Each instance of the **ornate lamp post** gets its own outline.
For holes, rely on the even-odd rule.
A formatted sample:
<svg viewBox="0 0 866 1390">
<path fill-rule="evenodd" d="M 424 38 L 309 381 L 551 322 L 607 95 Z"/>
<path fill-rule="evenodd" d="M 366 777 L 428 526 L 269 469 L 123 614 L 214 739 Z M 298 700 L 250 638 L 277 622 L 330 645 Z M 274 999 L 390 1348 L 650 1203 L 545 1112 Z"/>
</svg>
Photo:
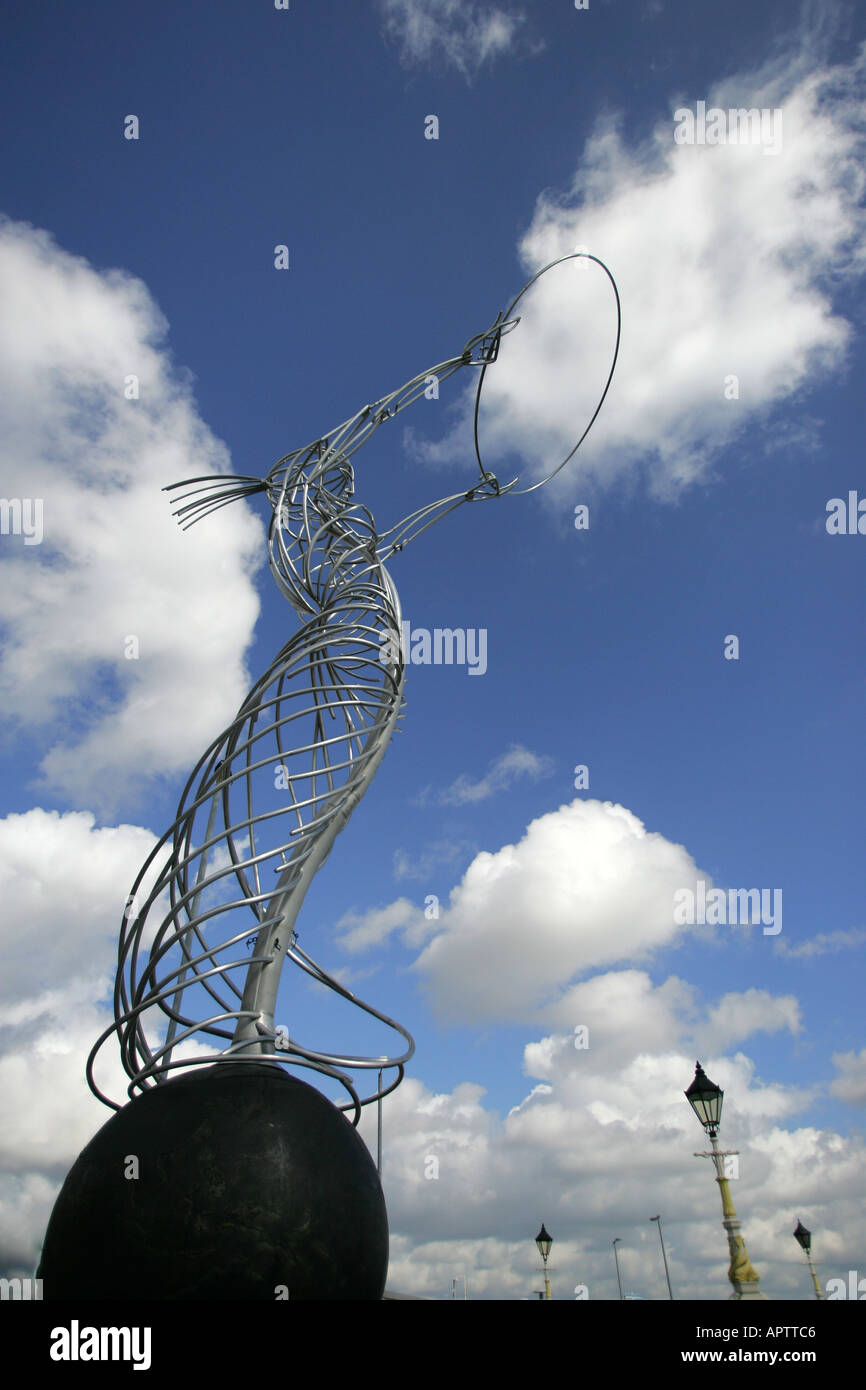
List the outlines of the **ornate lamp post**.
<svg viewBox="0 0 866 1390">
<path fill-rule="evenodd" d="M 685 1094 L 710 1139 L 711 1151 L 694 1155 L 713 1159 L 723 1207 L 723 1225 L 727 1232 L 731 1261 L 727 1275 L 733 1286 L 732 1299 L 767 1299 L 760 1289 L 759 1278 L 750 1261 L 744 1239 L 740 1233 L 740 1223 L 731 1197 L 728 1179 L 723 1172 L 723 1159 L 734 1151 L 721 1151 L 718 1146 L 717 1137 L 724 1093 L 706 1075 L 698 1061 L 694 1079 Z"/>
<path fill-rule="evenodd" d="M 673 1297 L 665 1247 L 663 1239 L 660 1216 L 660 1214 L 650 1218 L 651 1222 L 657 1222 L 662 1251 L 667 1283 L 670 1299 L 673 1300 Z"/>
<path fill-rule="evenodd" d="M 553 1240 L 543 1224 L 535 1240 L 538 1250 L 543 1262 L 543 1268 L 545 1288 L 544 1294 L 545 1300 L 551 1300 L 551 1295 L 548 1268 L 548 1259 Z"/>
<path fill-rule="evenodd" d="M 820 1286 L 817 1274 L 811 1254 L 811 1233 L 798 1219 L 798 1223 L 793 1233 L 794 1237 L 805 1253 L 815 1289 L 815 1298 L 821 1301 L 824 1297 Z"/>
</svg>

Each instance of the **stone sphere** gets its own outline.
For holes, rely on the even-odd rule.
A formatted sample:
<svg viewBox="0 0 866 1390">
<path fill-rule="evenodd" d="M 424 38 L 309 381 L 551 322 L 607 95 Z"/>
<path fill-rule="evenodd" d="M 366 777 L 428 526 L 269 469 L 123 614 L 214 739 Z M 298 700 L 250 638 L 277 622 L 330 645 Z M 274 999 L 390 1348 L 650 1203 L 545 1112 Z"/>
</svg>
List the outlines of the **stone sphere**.
<svg viewBox="0 0 866 1390">
<path fill-rule="evenodd" d="M 45 1237 L 39 1270 L 45 1299 L 382 1300 L 388 1265 L 388 1228 L 384 1199 L 374 1163 L 357 1131 L 322 1093 L 267 1061 L 200 1067 L 148 1090 L 113 1115 L 79 1155 L 57 1199 Z"/>
</svg>

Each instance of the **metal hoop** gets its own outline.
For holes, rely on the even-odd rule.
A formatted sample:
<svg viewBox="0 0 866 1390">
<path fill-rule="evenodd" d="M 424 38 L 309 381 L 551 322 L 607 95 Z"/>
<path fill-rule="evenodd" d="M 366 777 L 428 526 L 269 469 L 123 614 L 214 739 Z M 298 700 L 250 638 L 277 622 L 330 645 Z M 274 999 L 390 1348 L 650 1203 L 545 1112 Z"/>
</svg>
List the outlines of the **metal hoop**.
<svg viewBox="0 0 866 1390">
<path fill-rule="evenodd" d="M 588 435 L 601 409 L 611 384 L 618 356 L 621 336 L 621 305 L 619 293 L 613 276 L 607 266 L 597 257 L 587 252 L 575 252 L 552 261 L 538 271 L 528 280 L 502 316 L 506 320 L 511 320 L 518 303 L 533 285 L 550 270 L 572 259 L 583 258 L 593 261 L 605 272 L 614 292 L 617 312 L 617 328 L 615 345 L 610 369 L 604 388 L 589 422 L 577 442 L 557 467 L 543 479 L 525 489 L 514 489 L 517 477 L 506 488 L 514 496 L 526 495 L 547 483 L 562 470 L 575 454 Z M 474 443 L 476 456 L 483 480 L 489 476 L 481 457 L 478 434 L 480 401 L 488 363 L 484 363 L 476 392 L 474 415 Z"/>
</svg>

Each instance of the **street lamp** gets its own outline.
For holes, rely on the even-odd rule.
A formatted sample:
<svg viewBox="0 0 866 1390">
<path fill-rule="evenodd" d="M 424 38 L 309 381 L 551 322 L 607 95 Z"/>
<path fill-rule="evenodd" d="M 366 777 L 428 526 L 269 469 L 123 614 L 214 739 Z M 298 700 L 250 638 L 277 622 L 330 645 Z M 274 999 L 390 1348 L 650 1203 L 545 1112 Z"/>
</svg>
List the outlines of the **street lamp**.
<svg viewBox="0 0 866 1390">
<path fill-rule="evenodd" d="M 744 1239 L 740 1233 L 740 1223 L 731 1197 L 728 1179 L 723 1172 L 723 1158 L 738 1151 L 720 1151 L 717 1140 L 724 1093 L 706 1075 L 698 1061 L 694 1078 L 685 1095 L 710 1139 L 711 1151 L 694 1155 L 713 1159 L 723 1207 L 723 1225 L 726 1229 L 731 1260 L 727 1275 L 734 1288 L 731 1299 L 767 1299 L 760 1289 L 759 1277 L 750 1262 Z"/>
<path fill-rule="evenodd" d="M 545 1299 L 550 1301 L 551 1297 L 550 1285 L 547 1265 L 550 1251 L 553 1241 L 553 1239 L 546 1230 L 543 1223 L 540 1231 L 535 1240 L 540 1255 L 543 1261 L 543 1268 L 545 1288 Z"/>
<path fill-rule="evenodd" d="M 670 1299 L 673 1300 L 673 1297 L 669 1272 L 662 1232 L 660 1214 L 650 1218 L 651 1222 L 657 1222 L 661 1245 L 668 1289 Z"/>
<path fill-rule="evenodd" d="M 615 1238 L 612 1243 L 615 1259 L 617 1277 L 619 1292 L 619 1297 L 620 1301 L 623 1301 L 623 1293 L 618 1260 L 618 1253 L 616 1247 L 621 1240 L 621 1238 Z"/>
<path fill-rule="evenodd" d="M 811 1254 L 811 1232 L 799 1221 L 793 1233 L 795 1238 L 805 1253 L 815 1289 L 815 1298 L 822 1301 L 824 1296 L 820 1286 Z"/>
</svg>

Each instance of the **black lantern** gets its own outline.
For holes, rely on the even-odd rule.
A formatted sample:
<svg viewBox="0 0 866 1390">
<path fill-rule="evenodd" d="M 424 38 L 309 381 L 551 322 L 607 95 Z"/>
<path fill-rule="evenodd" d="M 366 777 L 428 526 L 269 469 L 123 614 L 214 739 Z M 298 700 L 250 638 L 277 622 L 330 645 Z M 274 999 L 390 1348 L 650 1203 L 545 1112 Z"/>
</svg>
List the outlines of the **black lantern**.
<svg viewBox="0 0 866 1390">
<path fill-rule="evenodd" d="M 535 1240 L 542 1260 L 546 1264 L 553 1241 L 553 1239 L 546 1230 L 543 1223 L 541 1229 Z"/>
<path fill-rule="evenodd" d="M 793 1235 L 805 1252 L 809 1252 L 811 1244 L 811 1233 L 798 1219 L 798 1223 Z"/>
<path fill-rule="evenodd" d="M 697 1061 L 695 1077 L 685 1094 L 699 1120 L 712 1139 L 716 1136 L 719 1125 L 724 1093 L 706 1075 Z"/>
</svg>

